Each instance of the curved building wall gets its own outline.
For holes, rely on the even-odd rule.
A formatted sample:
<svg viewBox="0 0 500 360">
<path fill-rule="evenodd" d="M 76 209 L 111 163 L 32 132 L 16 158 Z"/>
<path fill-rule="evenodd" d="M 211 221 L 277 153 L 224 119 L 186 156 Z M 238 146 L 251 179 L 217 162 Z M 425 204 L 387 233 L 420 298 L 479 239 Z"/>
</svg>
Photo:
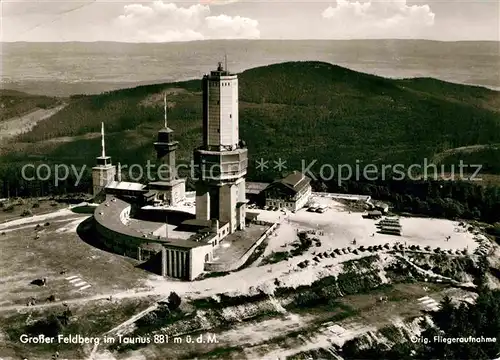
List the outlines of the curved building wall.
<svg viewBox="0 0 500 360">
<path fill-rule="evenodd" d="M 117 198 L 108 198 L 105 202 L 99 205 L 94 212 L 95 225 L 97 233 L 102 237 L 101 241 L 112 251 L 120 255 L 127 256 L 141 261 L 148 260 L 151 256 L 161 253 L 162 259 L 162 275 L 194 280 L 203 270 L 206 255 L 212 251 L 211 245 L 187 240 L 161 240 L 151 234 L 144 234 L 128 226 L 128 221 L 130 217 L 131 204 Z"/>
</svg>

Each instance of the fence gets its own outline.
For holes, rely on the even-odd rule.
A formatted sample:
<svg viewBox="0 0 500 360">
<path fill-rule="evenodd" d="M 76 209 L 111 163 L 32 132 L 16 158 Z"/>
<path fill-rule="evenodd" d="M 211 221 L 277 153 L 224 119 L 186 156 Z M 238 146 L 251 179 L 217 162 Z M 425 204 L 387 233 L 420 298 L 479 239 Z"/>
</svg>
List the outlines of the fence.
<svg viewBox="0 0 500 360">
<path fill-rule="evenodd" d="M 363 201 L 367 202 L 371 200 L 371 196 L 367 195 L 344 194 L 336 193 L 315 192 L 314 193 L 313 191 L 312 196 L 324 197 L 328 198 L 337 199 L 352 200 Z"/>
</svg>

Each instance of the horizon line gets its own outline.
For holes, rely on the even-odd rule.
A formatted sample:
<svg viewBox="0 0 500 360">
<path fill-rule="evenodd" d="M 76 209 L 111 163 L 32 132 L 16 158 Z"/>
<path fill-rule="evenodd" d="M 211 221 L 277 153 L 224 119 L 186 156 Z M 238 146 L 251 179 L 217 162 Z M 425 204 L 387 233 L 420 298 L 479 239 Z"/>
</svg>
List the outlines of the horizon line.
<svg viewBox="0 0 500 360">
<path fill-rule="evenodd" d="M 254 42 L 263 41 L 323 41 L 346 41 L 414 41 L 439 42 L 449 43 L 468 42 L 487 42 L 500 43 L 500 40 L 486 40 L 482 39 L 470 40 L 440 40 L 420 38 L 364 38 L 342 39 L 319 39 L 315 38 L 307 39 L 282 39 L 278 38 L 274 39 L 270 38 L 268 39 L 215 39 L 193 40 L 175 41 L 153 42 L 144 41 L 140 42 L 134 41 L 100 40 L 94 41 L 77 40 L 57 41 L 27 41 L 23 40 L 7 41 L 0 41 L 0 44 L 29 43 L 37 44 L 49 43 L 53 44 L 60 43 L 64 44 L 65 43 L 108 43 L 131 44 L 176 44 L 187 43 L 204 42 L 227 41 L 250 41 Z"/>
</svg>

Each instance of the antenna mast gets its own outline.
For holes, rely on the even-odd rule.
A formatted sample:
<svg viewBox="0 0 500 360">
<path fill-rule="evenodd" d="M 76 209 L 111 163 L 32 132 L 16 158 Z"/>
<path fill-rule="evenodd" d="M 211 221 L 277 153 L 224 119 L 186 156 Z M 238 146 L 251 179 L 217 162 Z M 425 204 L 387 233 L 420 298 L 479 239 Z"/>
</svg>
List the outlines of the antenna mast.
<svg viewBox="0 0 500 360">
<path fill-rule="evenodd" d="M 101 134 L 101 147 L 102 153 L 101 155 L 104 159 L 105 155 L 105 148 L 104 131 L 104 124 L 102 121 Z"/>
<path fill-rule="evenodd" d="M 228 72 L 227 61 L 227 54 L 226 52 L 224 56 L 225 64 L 225 71 Z"/>
<path fill-rule="evenodd" d="M 166 129 L 167 127 L 167 106 L 166 93 L 164 93 L 164 125 Z"/>
</svg>

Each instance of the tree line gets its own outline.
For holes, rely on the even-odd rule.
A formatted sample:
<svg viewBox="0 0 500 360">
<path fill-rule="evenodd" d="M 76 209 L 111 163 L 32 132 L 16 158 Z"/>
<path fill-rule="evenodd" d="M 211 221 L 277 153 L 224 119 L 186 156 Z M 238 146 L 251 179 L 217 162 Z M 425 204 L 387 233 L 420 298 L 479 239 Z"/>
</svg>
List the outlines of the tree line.
<svg viewBox="0 0 500 360">
<path fill-rule="evenodd" d="M 344 193 L 369 195 L 373 198 L 390 203 L 394 211 L 441 218 L 478 220 L 493 224 L 500 221 L 500 194 L 499 187 L 494 185 L 486 186 L 476 183 L 461 181 L 428 180 L 422 181 L 389 179 L 372 181 L 362 179 L 356 180 L 346 180 L 339 183 L 335 178 L 330 181 L 312 181 L 313 190 Z M 87 192 L 91 193 L 92 182 L 90 169 L 86 169 L 78 185 L 76 175 L 70 173 L 67 179 L 56 185 L 53 178 L 45 181 L 41 180 L 29 180 L 23 179 L 20 166 L 13 166 L 9 165 L 0 166 L 0 197 L 35 197 Z M 273 181 L 271 176 L 254 178 L 250 173 L 247 180 Z M 188 187 L 192 187 L 192 181 L 188 181 Z"/>
<path fill-rule="evenodd" d="M 412 180 L 395 180 L 389 179 L 372 181 L 361 179 L 344 181 L 340 184 L 335 180 L 326 182 L 314 181 L 313 186 L 316 191 L 324 191 L 344 193 L 369 195 L 375 199 L 385 201 L 391 204 L 393 211 L 410 213 L 419 215 L 452 219 L 466 219 L 483 221 L 489 223 L 495 223 L 500 221 L 500 194 L 499 187 L 494 185 L 486 186 L 476 183 L 463 181 L 427 180 L 418 181 Z"/>
</svg>

